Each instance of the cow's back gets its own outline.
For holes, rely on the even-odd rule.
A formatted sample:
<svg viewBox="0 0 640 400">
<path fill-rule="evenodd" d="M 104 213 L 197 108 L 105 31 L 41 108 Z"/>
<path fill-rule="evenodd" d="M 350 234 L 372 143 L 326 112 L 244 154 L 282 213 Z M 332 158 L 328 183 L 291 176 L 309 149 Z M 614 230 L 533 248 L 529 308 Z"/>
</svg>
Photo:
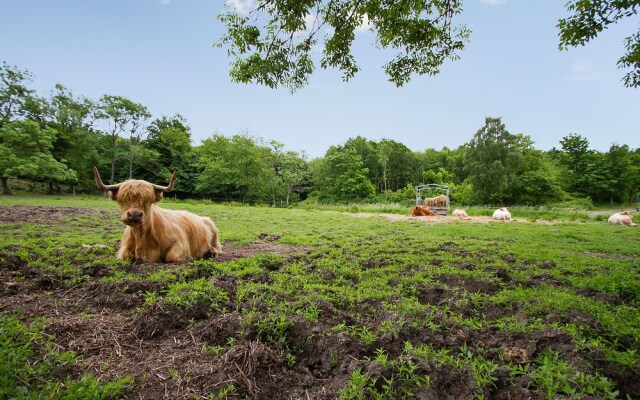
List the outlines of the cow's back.
<svg viewBox="0 0 640 400">
<path fill-rule="evenodd" d="M 215 227 L 210 218 L 196 215 L 186 211 L 179 211 L 179 213 L 183 228 L 187 237 L 192 258 L 201 257 L 209 251 L 213 237 Z"/>
</svg>

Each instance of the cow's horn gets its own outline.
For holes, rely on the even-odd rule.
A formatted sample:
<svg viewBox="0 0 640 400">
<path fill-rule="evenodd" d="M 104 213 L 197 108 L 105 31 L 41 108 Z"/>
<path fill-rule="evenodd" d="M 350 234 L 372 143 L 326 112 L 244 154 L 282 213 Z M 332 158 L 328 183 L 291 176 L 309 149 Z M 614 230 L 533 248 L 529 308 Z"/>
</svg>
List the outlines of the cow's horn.
<svg viewBox="0 0 640 400">
<path fill-rule="evenodd" d="M 97 167 L 93 166 L 95 181 L 98 188 L 102 191 L 108 191 L 117 190 L 120 186 L 122 184 L 106 185 L 102 182 L 102 181 L 99 173 Z"/>
<path fill-rule="evenodd" d="M 155 190 L 165 192 L 171 192 L 173 189 L 176 177 L 176 172 L 174 171 L 172 175 L 168 186 L 163 186 L 155 185 L 154 183 L 153 187 Z"/>
</svg>

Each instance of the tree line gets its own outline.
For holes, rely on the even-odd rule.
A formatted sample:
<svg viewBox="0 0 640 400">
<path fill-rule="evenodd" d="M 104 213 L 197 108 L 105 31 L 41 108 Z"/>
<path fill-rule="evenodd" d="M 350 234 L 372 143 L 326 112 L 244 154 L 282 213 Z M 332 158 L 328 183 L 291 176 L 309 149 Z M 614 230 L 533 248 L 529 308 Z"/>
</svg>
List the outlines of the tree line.
<svg viewBox="0 0 640 400">
<path fill-rule="evenodd" d="M 205 198 L 217 201 L 265 202 L 288 204 L 302 200 L 326 202 L 410 202 L 415 196 L 414 185 L 426 183 L 435 183 L 451 186 L 451 201 L 461 204 L 501 204 L 540 205 L 569 201 L 631 203 L 640 189 L 640 149 L 632 149 L 626 145 L 612 144 L 607 152 L 591 150 L 587 139 L 572 132 L 560 140 L 559 147 L 544 151 L 534 148 L 532 137 L 510 133 L 500 118 L 489 117 L 468 142 L 454 149 L 445 148 L 414 151 L 393 139 L 371 140 L 358 136 L 329 148 L 324 156 L 309 160 L 303 152 L 286 151 L 283 144 L 244 133 L 228 136 L 215 133 L 197 145 L 193 145 L 189 123 L 180 115 L 153 117 L 145 106 L 121 96 L 105 95 L 96 100 L 74 95 L 69 89 L 58 83 L 47 96 L 41 96 L 28 86 L 33 78 L 30 72 L 4 63 L 0 70 L 0 177 L 3 193 L 9 196 L 15 188 L 33 190 L 33 183 L 45 184 L 50 192 L 72 191 L 95 192 L 91 166 L 96 165 L 105 179 L 113 183 L 132 178 L 142 179 L 161 184 L 168 181 L 172 172 L 177 171 L 176 196 L 183 198 Z"/>
</svg>

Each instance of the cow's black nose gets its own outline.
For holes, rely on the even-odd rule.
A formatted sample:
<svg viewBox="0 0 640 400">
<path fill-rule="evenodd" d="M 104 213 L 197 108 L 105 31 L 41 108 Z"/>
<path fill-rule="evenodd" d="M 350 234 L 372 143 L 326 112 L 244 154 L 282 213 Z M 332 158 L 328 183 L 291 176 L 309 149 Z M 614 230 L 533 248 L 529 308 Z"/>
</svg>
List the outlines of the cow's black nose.
<svg viewBox="0 0 640 400">
<path fill-rule="evenodd" d="M 142 219 L 143 213 L 142 211 L 127 211 L 127 215 L 128 219 L 134 221 L 138 221 Z"/>
</svg>

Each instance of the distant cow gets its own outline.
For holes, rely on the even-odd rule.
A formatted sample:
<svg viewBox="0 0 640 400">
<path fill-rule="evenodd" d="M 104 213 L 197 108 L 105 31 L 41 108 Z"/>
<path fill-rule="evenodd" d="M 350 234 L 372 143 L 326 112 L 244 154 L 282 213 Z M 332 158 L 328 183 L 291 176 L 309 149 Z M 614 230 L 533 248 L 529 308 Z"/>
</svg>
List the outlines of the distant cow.
<svg viewBox="0 0 640 400">
<path fill-rule="evenodd" d="M 629 226 L 636 226 L 636 224 L 632 222 L 632 215 L 631 215 L 626 211 L 621 211 L 610 216 L 608 220 L 609 225 L 610 224 L 621 224 Z"/>
<path fill-rule="evenodd" d="M 467 213 L 464 209 L 457 209 L 452 212 L 452 216 L 456 216 L 460 218 L 461 219 L 469 219 L 469 217 Z"/>
<path fill-rule="evenodd" d="M 210 218 L 198 216 L 189 212 L 168 210 L 160 208 L 155 204 L 163 198 L 163 193 L 172 191 L 176 176 L 174 171 L 168 186 L 159 186 L 143 180 L 129 180 L 113 185 L 106 185 L 102 182 L 98 170 L 94 166 L 94 174 L 97 187 L 102 191 L 109 192 L 110 198 L 118 203 L 120 210 L 120 219 L 126 226 L 119 250 L 117 254 L 118 259 L 125 259 L 148 262 L 182 262 L 192 259 L 218 255 L 221 251 L 221 246 L 218 239 L 219 232 Z"/>
<path fill-rule="evenodd" d="M 412 209 L 411 216 L 417 217 L 415 216 L 434 216 L 436 215 L 432 210 L 425 206 L 416 206 Z"/>
<path fill-rule="evenodd" d="M 506 221 L 511 220 L 511 215 L 507 208 L 506 207 L 502 207 L 502 208 L 495 210 L 493 214 L 493 219 L 496 220 L 504 220 Z"/>
<path fill-rule="evenodd" d="M 442 208 L 447 207 L 447 199 L 446 195 L 439 195 L 439 196 L 431 198 L 426 198 L 423 202 L 424 206 L 435 208 Z"/>
</svg>

